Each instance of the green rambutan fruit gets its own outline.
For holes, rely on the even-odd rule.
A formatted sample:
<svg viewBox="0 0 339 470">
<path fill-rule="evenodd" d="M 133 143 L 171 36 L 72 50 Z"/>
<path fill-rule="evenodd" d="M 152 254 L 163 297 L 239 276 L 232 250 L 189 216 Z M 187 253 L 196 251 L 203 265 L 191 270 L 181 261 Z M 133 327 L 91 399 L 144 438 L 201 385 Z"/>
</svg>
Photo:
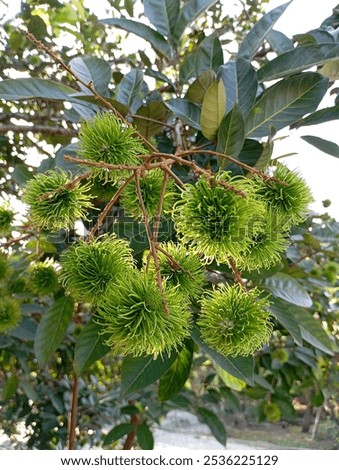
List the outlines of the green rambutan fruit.
<svg viewBox="0 0 339 470">
<path fill-rule="evenodd" d="M 140 185 L 141 193 L 149 219 L 156 216 L 164 178 L 164 173 L 160 168 L 156 168 L 144 173 L 140 179 Z M 128 215 L 137 218 L 142 218 L 143 214 L 136 191 L 136 182 L 132 181 L 124 190 L 121 199 L 121 203 Z M 175 186 L 173 180 L 170 179 L 167 184 L 162 209 L 164 213 L 168 212 L 173 208 L 174 192 Z"/>
<path fill-rule="evenodd" d="M 51 294 L 55 292 L 59 285 L 58 278 L 53 261 L 49 259 L 44 260 L 46 261 L 41 261 L 35 262 L 31 264 L 28 270 L 29 279 L 28 281 L 28 285 L 31 291 L 38 296 L 42 296 Z"/>
<path fill-rule="evenodd" d="M 67 186 L 71 181 L 67 173 L 61 170 L 57 171 L 50 170 L 44 174 L 42 173 L 37 175 L 28 182 L 24 194 L 23 199 L 30 207 L 30 216 L 33 223 L 38 227 L 57 231 L 63 228 L 68 228 L 73 226 L 76 220 L 85 218 L 86 214 L 86 209 L 93 208 L 90 200 L 92 196 L 88 192 L 90 188 L 90 184 L 82 184 L 78 183 L 70 187 Z"/>
<path fill-rule="evenodd" d="M 269 319 L 270 314 L 267 310 L 269 303 L 266 298 L 258 298 L 259 292 L 256 287 L 250 291 L 244 291 L 240 285 L 224 286 L 211 292 L 201 300 L 201 312 L 198 321 L 202 338 L 209 346 L 223 355 L 239 356 L 238 355 L 246 356 L 261 348 L 263 344 L 268 342 L 272 332 L 273 326 Z"/>
<path fill-rule="evenodd" d="M 139 155 L 148 153 L 143 144 L 134 134 L 135 130 L 124 123 L 110 112 L 103 112 L 97 114 L 94 118 L 83 123 L 80 130 L 79 137 L 79 155 L 83 158 L 97 163 L 101 162 L 116 165 L 140 165 Z M 96 168 L 92 171 L 100 178 L 107 181 L 116 181 L 129 175 L 128 170 L 109 170 L 102 168 Z"/>
<path fill-rule="evenodd" d="M 297 172 L 289 170 L 285 165 L 278 162 L 274 164 L 275 168 L 272 176 L 280 181 L 270 180 L 264 180 L 257 176 L 255 178 L 257 186 L 257 194 L 278 217 L 283 221 L 286 229 L 301 222 L 306 218 L 308 210 L 308 206 L 313 200 L 310 189 L 305 182 Z"/>
<path fill-rule="evenodd" d="M 165 254 L 158 250 L 158 254 L 161 276 L 166 280 L 166 284 L 170 287 L 174 287 L 186 298 L 193 300 L 201 296 L 204 286 L 206 283 L 204 268 L 198 255 L 187 249 L 184 245 L 176 244 L 169 242 L 160 245 L 166 252 L 170 254 L 178 265 L 173 264 L 171 260 Z M 150 259 L 149 273 L 155 273 L 153 258 Z"/>
<path fill-rule="evenodd" d="M 121 278 L 118 286 L 113 285 L 108 290 L 102 301 L 98 306 L 99 322 L 102 326 L 102 332 L 111 336 L 106 343 L 112 347 L 115 353 L 127 355 L 140 356 L 151 355 L 155 357 L 164 353 L 171 354 L 171 350 L 178 350 L 189 335 L 190 327 L 190 314 L 187 303 L 183 302 L 183 297 L 174 289 L 169 289 L 165 286 L 164 292 L 169 313 L 164 312 L 163 297 L 158 286 L 154 281 L 154 277 L 138 271 L 133 271 L 127 276 Z"/>
<path fill-rule="evenodd" d="M 132 252 L 127 241 L 106 235 L 90 242 L 81 241 L 73 245 L 62 254 L 61 259 L 62 271 L 60 275 L 60 280 L 67 291 L 78 301 L 83 301 L 95 304 L 100 300 L 105 293 L 109 284 L 115 285 L 119 278 L 126 275 L 133 266 L 133 261 Z"/>
<path fill-rule="evenodd" d="M 10 330 L 16 327 L 20 323 L 21 319 L 20 304 L 16 300 L 6 297 L 2 297 L 0 300 L 0 333 Z"/>
<path fill-rule="evenodd" d="M 264 214 L 265 210 L 264 204 L 258 198 L 253 195 L 253 185 L 251 179 L 241 178 L 231 178 L 228 172 L 216 176 L 216 181 L 208 181 L 205 177 L 201 177 L 195 186 L 189 184 L 182 192 L 182 199 L 176 205 L 173 213 L 173 217 L 182 242 L 189 245 L 192 250 L 203 255 L 207 261 L 227 262 L 229 257 L 237 260 L 239 254 L 248 251 L 250 240 L 249 236 L 253 234 L 254 222 Z M 218 180 L 234 186 L 239 190 L 246 194 L 245 198 L 217 183 Z"/>
<path fill-rule="evenodd" d="M 0 281 L 4 280 L 7 276 L 10 270 L 10 269 L 7 257 L 4 253 L 0 252 Z"/>
<path fill-rule="evenodd" d="M 14 219 L 14 214 L 12 210 L 10 209 L 5 205 L 1 206 L 0 207 L 0 237 L 7 236 L 10 234 L 11 230 L 11 225 Z"/>
<path fill-rule="evenodd" d="M 276 403 L 271 402 L 269 403 L 265 403 L 263 410 L 266 417 L 270 422 L 278 422 L 281 418 L 281 411 L 279 407 Z"/>
<path fill-rule="evenodd" d="M 118 183 L 116 183 L 109 181 L 105 181 L 101 179 L 98 175 L 92 175 L 91 179 L 90 177 L 91 187 L 90 192 L 98 202 L 106 202 L 110 200 L 115 194 L 119 187 Z"/>
</svg>

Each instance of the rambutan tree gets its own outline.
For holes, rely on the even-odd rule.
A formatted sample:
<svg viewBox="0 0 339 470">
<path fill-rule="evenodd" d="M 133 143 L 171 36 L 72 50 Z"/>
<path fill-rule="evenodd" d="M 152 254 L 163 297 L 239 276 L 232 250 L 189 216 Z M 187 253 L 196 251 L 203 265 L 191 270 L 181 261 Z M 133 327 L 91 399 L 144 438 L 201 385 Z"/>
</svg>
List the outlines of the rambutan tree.
<svg viewBox="0 0 339 470">
<path fill-rule="evenodd" d="M 258 417 L 273 421 L 296 416 L 291 401 L 302 394 L 302 378 L 309 377 L 309 406 L 325 406 L 335 416 L 333 397 L 322 393 L 333 366 L 335 315 L 321 289 L 325 288 L 331 298 L 337 293 L 338 224 L 327 216 L 326 223 L 334 232 L 334 240 L 323 240 L 320 225 L 309 212 L 312 194 L 303 177 L 272 157 L 275 136 L 278 131 L 338 119 L 338 106 L 317 109 L 332 84 L 339 54 L 336 11 L 315 30 L 290 39 L 273 27 L 288 6 L 288 2 L 262 16 L 249 31 L 228 27 L 239 44 L 238 53 L 228 51 L 229 41 L 225 36 L 227 17 L 216 0 L 186 1 L 143 1 L 145 22 L 133 18 L 133 2 L 114 3 L 115 16 L 100 20 L 93 31 L 81 31 L 86 42 L 93 33 L 95 46 L 75 44 L 76 56 L 69 60 L 68 50 L 59 51 L 51 36 L 44 39 L 45 17 L 28 2 L 23 24 L 8 33 L 10 40 L 24 41 L 30 57 L 29 78 L 5 78 L 0 84 L 0 97 L 6 106 L 1 177 L 3 203 L 0 208 L 0 337 L 3 390 L 2 399 L 3 423 L 25 420 L 31 448 L 79 448 L 86 443 L 110 446 L 153 448 L 150 426 L 170 409 L 181 407 L 197 413 L 221 443 L 227 443 L 223 415 L 226 403 L 238 401 L 237 394 L 258 399 Z M 73 19 L 75 0 L 57 8 L 61 21 L 82 29 L 88 12 L 82 7 L 80 18 Z M 126 57 L 118 30 L 128 32 L 131 41 L 145 40 L 147 47 Z M 19 198 L 25 205 L 24 218 L 18 223 L 13 206 Z M 333 153 L 333 144 L 315 139 L 307 140 Z M 106 44 L 111 30 L 120 43 L 110 50 Z M 18 118 L 33 125 L 27 129 L 13 126 Z"/>
</svg>

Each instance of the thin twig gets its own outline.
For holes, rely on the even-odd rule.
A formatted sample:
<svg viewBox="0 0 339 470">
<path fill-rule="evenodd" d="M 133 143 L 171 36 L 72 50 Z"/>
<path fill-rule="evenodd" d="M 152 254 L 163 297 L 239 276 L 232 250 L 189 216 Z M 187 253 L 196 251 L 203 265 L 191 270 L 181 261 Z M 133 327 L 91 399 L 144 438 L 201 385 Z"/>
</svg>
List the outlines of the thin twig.
<svg viewBox="0 0 339 470">
<path fill-rule="evenodd" d="M 173 126 L 156 119 L 136 114 L 130 114 L 129 116 L 133 118 L 134 119 L 139 119 L 143 120 L 157 124 L 161 125 L 170 129 L 174 129 L 175 127 Z"/>
<path fill-rule="evenodd" d="M 32 125 L 34 126 L 24 125 L 9 124 L 7 125 L 0 125 L 0 135 L 3 135 L 10 131 L 17 133 L 15 134 L 22 133 L 28 133 L 30 132 L 35 133 L 50 134 L 54 135 L 77 136 L 79 132 L 75 129 L 74 129 L 50 126 L 40 125 Z"/>
<path fill-rule="evenodd" d="M 5 249 L 6 248 L 10 246 L 23 240 L 25 240 L 33 236 L 33 234 L 29 233 L 30 234 L 26 234 L 19 237 L 10 239 L 2 245 Z"/>
<path fill-rule="evenodd" d="M 228 259 L 228 262 L 231 268 L 234 280 L 243 287 L 244 290 L 246 290 L 246 286 L 233 260 L 230 256 Z"/>
<path fill-rule="evenodd" d="M 182 271 L 189 275 L 193 280 L 195 279 L 191 272 L 187 270 L 168 252 L 157 243 L 156 244 L 156 249 L 165 255 L 169 260 L 173 268 L 173 269 Z"/>
<path fill-rule="evenodd" d="M 146 169 L 148 170 L 153 168 L 157 168 L 161 166 L 161 162 L 153 163 L 149 163 L 145 162 L 139 165 L 110 164 L 103 162 L 95 162 L 88 160 L 84 159 L 80 159 L 76 157 L 65 155 L 64 159 L 68 161 L 89 166 L 111 170 L 126 170 L 135 171 L 139 169 Z"/>
</svg>

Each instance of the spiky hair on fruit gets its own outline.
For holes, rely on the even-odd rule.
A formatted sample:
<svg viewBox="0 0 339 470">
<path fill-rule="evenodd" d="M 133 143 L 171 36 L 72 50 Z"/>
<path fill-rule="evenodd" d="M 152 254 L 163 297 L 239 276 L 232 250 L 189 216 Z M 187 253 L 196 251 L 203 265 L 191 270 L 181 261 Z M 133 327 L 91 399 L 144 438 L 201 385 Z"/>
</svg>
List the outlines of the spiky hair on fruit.
<svg viewBox="0 0 339 470">
<path fill-rule="evenodd" d="M 253 228 L 248 249 L 244 254 L 237 259 L 237 267 L 242 270 L 258 270 L 263 268 L 266 269 L 276 264 L 281 258 L 282 254 L 286 249 L 288 245 L 288 238 L 289 232 L 284 228 L 286 225 L 281 218 L 273 213 L 272 210 L 268 210 L 266 214 L 258 218 Z"/>
<path fill-rule="evenodd" d="M 59 286 L 58 277 L 54 263 L 52 259 L 47 259 L 43 261 L 34 262 L 29 266 L 28 271 L 28 286 L 33 293 L 39 296 L 49 295 L 55 292 Z"/>
<path fill-rule="evenodd" d="M 201 177 L 195 186 L 188 184 L 182 193 L 182 198 L 175 206 L 173 217 L 176 228 L 183 243 L 189 245 L 192 250 L 203 255 L 206 261 L 228 262 L 229 256 L 236 260 L 239 254 L 247 251 L 250 241 L 249 237 L 253 223 L 253 218 L 257 218 L 265 212 L 264 204 L 258 198 L 253 196 L 252 183 L 250 179 L 242 178 L 231 178 L 230 174 L 225 172 L 217 175 L 214 181 Z M 240 195 L 222 185 L 223 182 L 233 186 L 244 193 L 246 197 Z"/>
<path fill-rule="evenodd" d="M 93 162 L 110 164 L 115 165 L 140 165 L 139 155 L 148 153 L 140 139 L 135 136 L 135 130 L 124 123 L 110 112 L 102 112 L 97 114 L 94 118 L 84 122 L 81 127 L 79 135 L 79 155 L 83 158 Z M 93 169 L 93 173 L 105 181 L 116 181 L 127 176 L 129 171 L 115 170 L 109 170 L 102 168 Z"/>
<path fill-rule="evenodd" d="M 158 254 L 161 276 L 165 279 L 168 286 L 174 287 L 186 298 L 193 300 L 199 298 L 202 294 L 204 286 L 206 283 L 204 267 L 198 255 L 192 252 L 183 245 L 170 242 L 161 244 L 160 248 L 167 252 L 173 259 L 167 256 L 159 249 Z M 148 272 L 155 274 L 153 258 L 151 256 Z M 148 251 L 144 256 L 144 266 L 147 263 Z"/>
<path fill-rule="evenodd" d="M 268 342 L 272 332 L 273 327 L 269 318 L 270 314 L 267 309 L 270 304 L 266 298 L 259 298 L 260 291 L 256 288 L 246 292 L 241 286 L 237 285 L 228 286 L 224 285 L 222 287 L 207 294 L 201 301 L 201 312 L 197 323 L 199 324 L 202 339 L 212 348 L 221 354 L 226 356 L 230 355 L 234 357 L 239 355 L 246 356 L 261 348 L 263 344 Z"/>
<path fill-rule="evenodd" d="M 258 195 L 267 205 L 281 220 L 287 228 L 302 222 L 306 217 L 308 212 L 308 207 L 313 199 L 310 189 L 304 180 L 296 171 L 292 171 L 280 162 L 274 163 L 273 171 L 271 174 L 275 179 L 264 180 L 258 176 L 254 178 L 256 182 Z"/>
<path fill-rule="evenodd" d="M 91 186 L 90 191 L 91 195 L 94 197 L 95 201 L 100 203 L 108 201 L 113 197 L 119 188 L 119 184 L 115 182 L 107 181 L 102 180 L 97 174 L 93 174 L 90 179 Z"/>
<path fill-rule="evenodd" d="M 98 321 L 102 327 L 102 332 L 110 335 L 107 344 L 112 347 L 115 353 L 126 355 L 141 356 L 152 355 L 156 357 L 165 353 L 170 355 L 173 350 L 178 350 L 189 335 L 190 329 L 190 314 L 187 303 L 183 302 L 183 297 L 174 289 L 169 289 L 165 286 L 164 292 L 168 309 L 168 313 L 164 311 L 163 297 L 153 277 L 135 270 L 127 276 L 121 278 L 118 286 L 112 286 L 107 292 L 97 309 L 99 316 Z"/>
<path fill-rule="evenodd" d="M 20 323 L 21 319 L 20 305 L 19 302 L 14 299 L 7 297 L 2 297 L 0 300 L 0 333 L 10 330 L 16 327 Z"/>
<path fill-rule="evenodd" d="M 38 227 L 56 231 L 62 229 L 73 227 L 76 220 L 86 218 L 87 209 L 93 208 L 90 201 L 92 197 L 89 193 L 90 185 L 77 183 L 73 185 L 68 174 L 61 170 L 56 171 L 52 170 L 45 173 L 41 173 L 37 175 L 28 182 L 23 197 L 24 202 L 30 206 L 29 211 L 32 222 Z"/>
<path fill-rule="evenodd" d="M 144 173 L 140 179 L 140 188 L 142 197 L 148 217 L 152 218 L 156 216 L 160 198 L 164 177 L 164 173 L 160 168 L 156 168 Z M 133 180 L 124 190 L 121 199 L 121 203 L 127 214 L 135 218 L 139 218 L 143 216 L 143 213 L 141 208 L 136 190 L 136 182 Z M 175 191 L 175 186 L 173 180 L 169 180 L 167 183 L 166 190 L 163 201 L 162 210 L 163 214 L 169 212 L 173 206 Z"/>
<path fill-rule="evenodd" d="M 119 278 L 126 275 L 133 266 L 133 259 L 132 252 L 127 241 L 115 237 L 111 235 L 106 235 L 90 242 L 80 241 L 62 253 L 61 260 L 62 271 L 60 275 L 60 280 L 67 291 L 78 301 L 83 301 L 95 304 L 99 301 L 105 293 L 109 283 L 115 285 Z"/>
<path fill-rule="evenodd" d="M 7 276 L 10 271 L 10 268 L 7 257 L 4 253 L 0 252 L 0 281 L 4 280 Z"/>
<path fill-rule="evenodd" d="M 14 214 L 12 210 L 6 205 L 2 205 L 1 207 L 0 205 L 0 237 L 9 235 L 11 231 L 11 225 L 14 219 Z"/>
</svg>

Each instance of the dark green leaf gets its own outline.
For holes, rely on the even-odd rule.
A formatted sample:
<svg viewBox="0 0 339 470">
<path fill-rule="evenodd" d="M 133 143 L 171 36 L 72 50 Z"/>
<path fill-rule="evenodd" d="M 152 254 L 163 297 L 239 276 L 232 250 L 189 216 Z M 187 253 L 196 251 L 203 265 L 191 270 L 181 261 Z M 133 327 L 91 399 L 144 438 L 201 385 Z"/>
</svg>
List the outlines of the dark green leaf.
<svg viewBox="0 0 339 470">
<path fill-rule="evenodd" d="M 119 84 L 117 98 L 118 101 L 123 104 L 130 108 L 131 112 L 135 112 L 139 108 L 142 103 L 140 96 L 142 89 L 144 81 L 143 80 L 143 72 L 139 69 L 133 69 L 128 73 L 126 74 Z"/>
<path fill-rule="evenodd" d="M 319 74 L 311 72 L 307 72 L 290 77 L 281 81 L 269 88 L 262 94 L 249 114 L 245 123 L 246 135 L 258 138 L 269 134 L 270 125 L 273 125 L 277 131 L 291 124 L 299 119 L 304 115 L 315 110 L 319 104 L 326 92 L 328 87 L 328 80 L 324 78 Z"/>
<path fill-rule="evenodd" d="M 186 345 L 180 352 L 171 367 L 160 379 L 158 395 L 160 400 L 163 401 L 170 399 L 178 393 L 179 393 L 188 378 L 191 368 L 193 356 L 194 343 L 191 341 L 186 344 Z"/>
<path fill-rule="evenodd" d="M 196 105 L 184 99 L 179 98 L 175 98 L 166 101 L 165 104 L 172 112 L 186 123 L 196 129 L 200 130 L 200 108 Z"/>
<path fill-rule="evenodd" d="M 28 166 L 26 164 L 22 163 L 23 164 L 18 164 L 14 166 L 14 170 L 11 174 L 11 178 L 20 186 L 25 186 L 28 180 L 32 178 L 35 174 L 33 172 L 29 170 Z"/>
<path fill-rule="evenodd" d="M 191 336 L 194 341 L 204 353 L 208 355 L 212 360 L 214 362 L 223 369 L 228 372 L 235 377 L 236 377 L 250 385 L 253 385 L 253 377 L 254 363 L 252 357 L 245 357 L 239 356 L 234 358 L 230 356 L 227 357 L 220 354 L 205 344 L 201 338 L 200 333 L 197 327 L 194 327 L 192 331 Z"/>
<path fill-rule="evenodd" d="M 34 351 L 40 367 L 45 367 L 52 355 L 59 346 L 65 335 L 69 324 L 71 320 L 74 308 L 74 302 L 72 298 L 68 297 L 62 297 L 56 300 L 42 317 L 37 329 L 34 344 Z"/>
<path fill-rule="evenodd" d="M 102 327 L 93 321 L 90 321 L 83 329 L 76 342 L 74 360 L 74 366 L 76 374 L 81 375 L 96 361 L 101 358 L 110 351 L 110 347 L 104 344 L 105 339 L 105 335 L 100 334 L 102 331 Z"/>
<path fill-rule="evenodd" d="M 41 40 L 46 38 L 44 37 L 48 36 L 48 34 L 46 24 L 40 16 L 36 15 L 37 16 L 31 16 L 29 23 L 28 21 L 27 29 L 30 33 L 34 35 L 36 39 Z"/>
<path fill-rule="evenodd" d="M 182 84 L 186 83 L 190 78 L 195 77 L 196 77 L 195 64 L 195 53 L 188 53 L 184 58 L 179 67 L 179 82 Z"/>
<path fill-rule="evenodd" d="M 123 18 L 107 18 L 99 21 L 105 24 L 111 25 L 137 35 L 138 36 L 144 39 L 151 44 L 156 51 L 161 54 L 168 58 L 171 58 L 173 51 L 166 39 L 163 36 L 153 29 L 146 25 L 135 21 Z"/>
<path fill-rule="evenodd" d="M 313 113 L 304 118 L 299 120 L 291 125 L 291 128 L 298 128 L 302 126 L 316 125 L 334 120 L 339 119 L 339 103 L 337 105 L 320 110 Z"/>
<path fill-rule="evenodd" d="M 313 30 L 306 32 L 308 33 L 297 34 L 293 36 L 293 39 L 298 42 L 299 45 L 308 45 L 318 43 L 324 43 L 335 42 L 334 38 L 328 31 L 320 29 L 316 29 L 318 30 Z"/>
<path fill-rule="evenodd" d="M 195 72 L 198 77 L 202 72 L 211 70 L 217 72 L 219 68 L 223 63 L 223 53 L 222 49 L 221 44 L 217 36 L 214 33 L 204 39 L 199 45 L 195 53 Z"/>
<path fill-rule="evenodd" d="M 160 72 L 159 71 L 148 68 L 145 71 L 145 75 L 155 78 L 155 79 L 166 83 L 175 90 L 175 86 L 172 82 L 167 76 Z"/>
<path fill-rule="evenodd" d="M 161 132 L 163 128 L 166 124 L 167 116 L 169 112 L 165 106 L 163 102 L 155 101 L 149 101 L 147 105 L 140 107 L 137 111 L 137 113 L 134 117 L 133 123 L 138 130 L 148 139 L 157 134 Z M 141 116 L 147 118 L 145 119 L 139 118 L 135 116 Z M 165 123 L 161 124 L 152 120 L 154 120 Z"/>
<path fill-rule="evenodd" d="M 326 153 L 335 157 L 339 157 L 339 148 L 338 144 L 335 143 L 319 137 L 308 135 L 306 136 L 301 136 L 302 139 L 308 143 L 312 145 L 321 151 Z"/>
<path fill-rule="evenodd" d="M 244 120 L 239 106 L 236 102 L 233 108 L 222 120 L 220 124 L 218 134 L 218 138 L 217 151 L 233 157 L 237 158 L 241 151 L 243 147 L 244 141 Z"/>
<path fill-rule="evenodd" d="M 105 97 L 109 96 L 108 86 L 111 80 L 112 72 L 110 65 L 104 60 L 96 57 L 84 56 L 86 57 L 77 57 L 72 59 L 69 63 L 70 67 L 74 73 L 87 83 L 92 82 L 95 89 L 98 93 Z M 92 94 L 83 84 L 79 84 L 81 90 L 87 94 Z"/>
<path fill-rule="evenodd" d="M 56 253 L 57 249 L 55 245 L 47 240 L 47 239 L 42 237 L 38 240 L 30 240 L 26 245 L 26 249 L 32 252 L 36 253 L 37 251 L 37 247 L 39 246 L 40 253 Z"/>
<path fill-rule="evenodd" d="M 239 161 L 248 165 L 254 167 L 260 158 L 262 154 L 264 148 L 262 144 L 255 140 L 245 139 L 243 147 L 238 157 Z M 245 174 L 248 172 L 237 165 L 233 163 L 227 166 L 227 170 L 231 171 L 235 174 Z"/>
<path fill-rule="evenodd" d="M 40 99 L 55 100 L 69 100 L 69 97 L 76 92 L 76 90 L 60 83 L 55 82 L 51 80 L 47 80 L 36 78 L 19 78 L 15 79 L 7 79 L 0 82 L 0 99 L 11 101 L 16 101 L 40 98 Z"/>
<path fill-rule="evenodd" d="M 333 355 L 332 349 L 332 345 L 327 334 L 321 326 L 321 322 L 313 317 L 311 313 L 306 310 L 292 306 L 291 310 L 298 323 L 300 327 L 302 338 L 310 344 L 320 350 L 330 355 Z"/>
<path fill-rule="evenodd" d="M 284 273 L 277 273 L 270 277 L 265 280 L 265 287 L 276 296 L 289 302 L 295 305 L 303 307 L 308 307 L 312 306 L 312 300 L 306 289 L 294 278 Z"/>
<path fill-rule="evenodd" d="M 175 24 L 173 35 L 173 39 L 174 39 L 176 43 L 179 43 L 180 39 L 184 33 L 185 29 L 191 25 L 200 15 L 214 5 L 218 0 L 189 0 L 183 7 L 180 11 L 179 15 Z"/>
<path fill-rule="evenodd" d="M 117 441 L 126 435 L 133 430 L 133 425 L 130 423 L 123 423 L 116 426 L 104 437 L 103 441 L 103 445 L 105 446 L 110 444 L 113 442 Z"/>
<path fill-rule="evenodd" d="M 144 7 L 144 11 L 145 15 L 150 21 L 154 25 L 158 32 L 164 36 L 170 36 L 174 31 L 175 24 L 180 10 L 180 0 L 143 0 Z"/>
<path fill-rule="evenodd" d="M 142 424 L 137 427 L 136 434 L 137 439 L 140 446 L 142 450 L 153 450 L 154 446 L 154 440 L 153 435 L 149 427 L 145 424 Z"/>
<path fill-rule="evenodd" d="M 121 373 L 121 394 L 124 396 L 135 391 L 146 387 L 152 384 L 162 376 L 171 366 L 177 357 L 177 353 L 172 353 L 170 357 L 166 356 L 155 359 L 151 356 L 143 357 L 126 356 L 122 364 Z"/>
<path fill-rule="evenodd" d="M 279 31 L 273 30 L 271 30 L 269 34 L 268 33 L 267 38 L 266 38 L 273 50 L 275 52 L 279 55 L 290 50 L 294 49 L 294 44 L 292 40 L 290 39 L 284 34 Z"/>
<path fill-rule="evenodd" d="M 268 62 L 258 70 L 258 77 L 259 81 L 263 81 L 276 80 L 276 79 L 295 74 L 311 67 L 320 65 L 339 57 L 339 44 L 315 44 L 307 46 L 301 46 L 286 52 L 280 55 L 274 59 Z"/>
<path fill-rule="evenodd" d="M 241 58 L 236 61 L 230 61 L 224 65 L 221 66 L 218 73 L 218 78 L 222 80 L 224 84 L 226 92 L 226 108 L 228 111 L 232 109 L 236 101 L 238 103 L 244 118 L 247 116 L 255 101 L 257 93 L 258 83 L 256 73 L 251 63 L 247 60 Z"/>
<path fill-rule="evenodd" d="M 263 43 L 266 37 L 272 29 L 276 22 L 284 12 L 291 2 L 290 1 L 274 9 L 263 16 L 254 26 L 246 36 L 241 44 L 239 48 L 238 55 L 239 59 L 241 57 L 247 59 L 252 60 L 260 47 Z"/>
<path fill-rule="evenodd" d="M 34 341 L 37 328 L 37 324 L 30 317 L 26 317 L 17 327 L 10 332 L 11 336 L 25 341 Z M 23 304 L 21 308 L 23 313 L 39 313 L 43 314 L 44 312 L 40 305 L 35 305 Z"/>
<path fill-rule="evenodd" d="M 300 328 L 297 321 L 294 316 L 290 309 L 291 304 L 277 298 L 273 298 L 275 299 L 270 307 L 270 310 L 277 319 L 280 324 L 289 332 L 296 342 L 297 344 L 302 345 L 302 338 Z"/>
<path fill-rule="evenodd" d="M 15 375 L 11 375 L 6 381 L 3 387 L 2 392 L 2 399 L 5 403 L 6 402 L 15 394 L 17 388 L 18 382 L 18 377 Z"/>
<path fill-rule="evenodd" d="M 204 72 L 200 75 L 197 78 L 189 87 L 185 96 L 186 100 L 196 103 L 202 103 L 203 99 L 208 88 L 216 79 L 216 75 L 213 71 L 209 70 Z"/>
<path fill-rule="evenodd" d="M 210 85 L 205 94 L 202 105 L 200 122 L 201 128 L 202 133 L 207 139 L 212 140 L 216 137 L 220 124 L 224 116 L 226 108 L 226 100 L 225 89 L 222 80 L 217 80 Z"/>
<path fill-rule="evenodd" d="M 215 413 L 204 407 L 198 407 L 198 413 L 202 420 L 210 429 L 213 435 L 221 445 L 226 446 L 227 436 L 225 426 Z"/>
</svg>

